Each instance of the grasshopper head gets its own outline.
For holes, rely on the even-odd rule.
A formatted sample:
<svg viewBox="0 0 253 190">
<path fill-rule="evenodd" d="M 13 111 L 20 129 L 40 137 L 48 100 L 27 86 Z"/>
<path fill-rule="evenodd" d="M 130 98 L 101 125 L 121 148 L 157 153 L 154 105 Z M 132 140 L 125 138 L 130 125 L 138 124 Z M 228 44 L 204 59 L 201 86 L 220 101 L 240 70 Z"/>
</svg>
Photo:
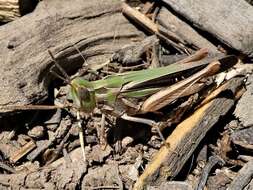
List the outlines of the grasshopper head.
<svg viewBox="0 0 253 190">
<path fill-rule="evenodd" d="M 95 92 L 92 86 L 89 81 L 83 79 L 79 77 L 74 79 L 70 82 L 70 91 L 71 97 L 75 106 L 81 111 L 88 113 L 92 112 L 96 106 Z"/>
</svg>

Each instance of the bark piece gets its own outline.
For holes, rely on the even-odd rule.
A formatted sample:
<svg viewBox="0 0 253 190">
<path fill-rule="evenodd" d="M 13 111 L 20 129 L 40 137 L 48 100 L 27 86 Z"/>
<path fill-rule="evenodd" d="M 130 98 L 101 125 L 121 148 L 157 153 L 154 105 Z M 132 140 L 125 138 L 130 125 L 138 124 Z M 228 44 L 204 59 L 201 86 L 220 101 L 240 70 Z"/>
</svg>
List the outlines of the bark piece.
<svg viewBox="0 0 253 190">
<path fill-rule="evenodd" d="M 195 46 L 193 47 L 202 48 L 208 48 L 209 51 L 215 53 L 217 53 L 217 48 L 209 41 L 203 37 L 189 25 L 185 22 L 181 20 L 176 16 L 169 11 L 169 10 L 164 7 L 162 7 L 158 15 L 157 20 L 161 25 L 165 27 L 170 31 L 175 33 L 181 37 L 183 39 L 189 44 Z"/>
<path fill-rule="evenodd" d="M 168 177 L 175 177 L 179 172 L 182 168 L 184 164 L 188 159 L 196 148 L 201 140 L 205 137 L 206 133 L 218 122 L 218 120 L 228 112 L 234 104 L 233 95 L 237 92 L 238 87 L 242 85 L 243 79 L 241 78 L 234 78 L 226 83 L 216 90 L 222 89 L 231 92 L 232 98 L 227 98 L 221 95 L 215 98 L 208 102 L 198 109 L 189 117 L 179 124 L 166 141 L 170 146 L 170 148 L 163 146 L 155 156 L 150 164 L 146 168 L 143 174 L 140 176 L 135 185 L 135 189 L 141 189 L 147 185 L 154 185 L 166 181 Z M 213 93 L 216 94 L 215 90 L 210 96 L 212 96 Z"/>
<path fill-rule="evenodd" d="M 253 31 L 253 7 L 244 0 L 226 0 L 222 1 L 218 0 L 204 0 L 206 1 L 199 0 L 195 1 L 183 0 L 163 0 L 163 2 L 170 6 L 172 9 L 181 15 L 194 24 L 194 25 L 202 30 L 206 31 L 214 36 L 227 45 L 239 51 L 252 57 L 253 55 L 253 39 L 252 35 Z"/>
<path fill-rule="evenodd" d="M 33 142 L 35 141 L 31 141 L 29 142 L 22 147 L 10 157 L 10 161 L 14 163 L 15 163 L 36 147 L 36 144 Z"/>
<path fill-rule="evenodd" d="M 50 49 L 63 68 L 68 71 L 73 71 L 82 65 L 84 61 L 74 46 L 78 47 L 86 59 L 88 64 L 101 63 L 105 62 L 111 57 L 112 53 L 129 42 L 130 39 L 139 40 L 143 39 L 143 34 L 132 25 L 128 21 L 120 12 L 120 2 L 113 0 L 106 0 L 102 1 L 98 0 L 89 1 L 77 0 L 72 1 L 64 0 L 57 0 L 51 1 L 50 0 L 40 2 L 34 12 L 8 24 L 1 26 L 0 31 L 0 50 L 0 85 L 1 94 L 0 99 L 0 105 L 23 105 L 42 102 L 48 95 L 47 88 L 53 77 L 49 74 L 49 70 L 53 63 L 48 53 L 48 49 Z"/>
</svg>

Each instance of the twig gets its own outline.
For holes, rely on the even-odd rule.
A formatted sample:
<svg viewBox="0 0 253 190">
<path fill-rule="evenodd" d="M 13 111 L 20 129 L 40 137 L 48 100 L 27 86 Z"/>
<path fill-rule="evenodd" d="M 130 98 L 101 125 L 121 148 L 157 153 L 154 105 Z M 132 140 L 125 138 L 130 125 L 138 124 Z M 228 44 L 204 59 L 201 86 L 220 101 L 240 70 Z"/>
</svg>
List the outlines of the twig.
<svg viewBox="0 0 253 190">
<path fill-rule="evenodd" d="M 146 166 L 145 171 L 141 175 L 136 182 L 133 189 L 136 190 L 143 189 L 145 186 L 160 183 L 165 181 L 169 178 L 175 177 L 181 170 L 185 163 L 189 158 L 209 130 L 218 122 L 221 117 L 228 113 L 231 109 L 234 104 L 234 99 L 220 96 L 215 99 L 202 106 L 186 119 L 180 123 L 166 140 L 166 141 L 170 146 L 169 150 L 167 147 L 162 147 L 159 151 L 153 158 L 151 162 Z M 227 90 L 231 90 L 231 96 L 235 95 L 240 86 L 243 84 L 243 78 L 236 78 L 230 80 L 226 85 L 222 86 L 223 91 Z"/>
<path fill-rule="evenodd" d="M 16 172 L 13 168 L 2 162 L 0 162 L 0 168 L 1 168 L 11 173 L 16 173 Z"/>
<path fill-rule="evenodd" d="M 179 51 L 183 53 L 184 51 L 185 53 L 185 47 L 182 45 L 186 43 L 175 34 L 169 31 L 163 27 L 159 25 L 156 25 L 153 21 L 148 18 L 143 14 L 127 5 L 126 3 L 122 3 L 122 12 L 145 28 L 151 32 L 155 34 L 163 40 L 168 44 L 171 45 Z"/>
<path fill-rule="evenodd" d="M 200 177 L 198 185 L 196 189 L 197 190 L 203 190 L 205 186 L 208 176 L 212 168 L 218 163 L 222 164 L 222 165 L 226 163 L 219 157 L 215 155 L 216 156 L 211 156 L 208 161 L 208 162 L 204 168 Z"/>
<path fill-rule="evenodd" d="M 5 105 L 7 106 L 2 106 L 1 105 L 0 110 L 13 110 L 17 111 L 32 110 L 49 110 L 58 109 L 67 108 L 66 106 L 52 105 L 23 105 L 11 106 Z"/>
</svg>

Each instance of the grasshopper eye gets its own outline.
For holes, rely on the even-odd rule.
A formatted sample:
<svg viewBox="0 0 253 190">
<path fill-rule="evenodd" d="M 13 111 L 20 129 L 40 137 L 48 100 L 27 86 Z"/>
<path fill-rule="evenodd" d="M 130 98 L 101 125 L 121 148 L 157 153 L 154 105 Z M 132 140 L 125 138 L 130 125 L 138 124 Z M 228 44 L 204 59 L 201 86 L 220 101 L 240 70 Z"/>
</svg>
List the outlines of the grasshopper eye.
<svg viewBox="0 0 253 190">
<path fill-rule="evenodd" d="M 81 99 L 79 100 L 86 101 L 90 101 L 91 99 L 90 93 L 88 89 L 86 88 L 80 87 L 82 88 L 79 87 L 77 91 L 78 97 Z"/>
<path fill-rule="evenodd" d="M 81 77 L 73 79 L 73 80 L 70 85 L 71 89 L 71 97 L 75 106 L 79 109 L 79 111 L 85 112 L 88 113 L 92 112 L 96 106 L 96 97 L 94 88 L 90 85 L 89 81 L 83 80 Z"/>
<path fill-rule="evenodd" d="M 92 112 L 95 107 L 96 107 L 95 92 L 90 89 L 83 87 L 79 87 L 77 90 L 77 94 L 80 105 L 79 105 L 80 107 L 79 108 L 80 110 L 88 113 Z"/>
</svg>

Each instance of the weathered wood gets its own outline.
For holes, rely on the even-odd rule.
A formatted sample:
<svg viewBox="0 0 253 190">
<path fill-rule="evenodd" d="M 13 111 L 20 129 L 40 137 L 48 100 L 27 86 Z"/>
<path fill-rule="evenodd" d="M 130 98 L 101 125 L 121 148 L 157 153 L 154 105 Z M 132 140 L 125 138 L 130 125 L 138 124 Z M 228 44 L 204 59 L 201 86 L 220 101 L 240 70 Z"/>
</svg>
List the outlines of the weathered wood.
<svg viewBox="0 0 253 190">
<path fill-rule="evenodd" d="M 114 51 L 118 50 L 132 39 L 136 41 L 143 39 L 144 35 L 139 31 L 121 14 L 119 1 L 111 0 L 106 0 L 102 1 L 98 0 L 87 1 L 79 0 L 70 1 L 66 0 L 45 1 L 40 2 L 34 12 L 17 20 L 0 27 L 0 82 L 1 86 L 0 105 L 23 105 L 42 102 L 48 95 L 48 87 L 53 77 L 49 74 L 49 70 L 53 63 L 47 51 L 49 48 L 66 71 L 73 71 L 82 65 L 84 61 L 74 46 L 78 47 L 86 59 L 88 64 L 102 63 L 108 60 Z"/>
<path fill-rule="evenodd" d="M 252 35 L 253 31 L 253 7 L 244 0 L 204 0 L 206 1 L 198 0 L 163 0 L 163 2 L 170 6 L 172 9 L 187 19 L 200 29 L 208 32 L 217 38 L 222 42 L 231 47 L 239 51 L 252 57 L 253 55 L 253 39 Z"/>
<path fill-rule="evenodd" d="M 204 138 L 206 134 L 218 121 L 218 120 L 228 112 L 234 104 L 234 99 L 221 96 L 219 96 L 211 100 L 198 109 L 189 117 L 179 124 L 169 137 L 165 141 L 170 145 L 170 149 L 165 146 L 164 145 L 154 157 L 152 161 L 146 168 L 142 175 L 140 176 L 135 185 L 135 190 L 143 189 L 147 185 L 156 185 L 167 180 L 168 177 L 172 178 L 177 175 L 200 142 Z M 243 78 L 234 78 L 229 81 L 216 90 L 222 89 L 226 91 L 231 91 L 231 95 L 235 94 L 238 89 L 238 87 L 242 85 Z M 215 90 L 210 96 L 212 96 L 213 93 L 216 94 Z"/>
<path fill-rule="evenodd" d="M 163 26 L 165 27 L 170 31 L 177 34 L 179 36 L 183 39 L 189 44 L 195 47 L 200 48 L 208 48 L 209 51 L 214 53 L 217 52 L 217 48 L 209 41 L 203 37 L 189 25 L 185 22 L 181 20 L 176 16 L 169 11 L 169 10 L 164 7 L 162 7 L 157 17 L 157 21 Z"/>
<path fill-rule="evenodd" d="M 36 4 L 37 4 L 37 0 L 0 0 L 0 22 L 8 22 L 14 20 L 18 18 L 22 15 L 29 12 L 34 9 Z"/>
<path fill-rule="evenodd" d="M 252 160 L 248 162 L 247 162 L 238 173 L 232 182 L 227 189 L 228 190 L 235 190 L 244 189 L 244 187 L 248 185 L 252 179 L 253 177 L 253 160 Z"/>
<path fill-rule="evenodd" d="M 34 141 L 32 140 L 26 144 L 22 147 L 9 158 L 9 160 L 13 163 L 15 163 L 23 157 L 32 150 L 36 147 L 36 145 Z"/>
</svg>

